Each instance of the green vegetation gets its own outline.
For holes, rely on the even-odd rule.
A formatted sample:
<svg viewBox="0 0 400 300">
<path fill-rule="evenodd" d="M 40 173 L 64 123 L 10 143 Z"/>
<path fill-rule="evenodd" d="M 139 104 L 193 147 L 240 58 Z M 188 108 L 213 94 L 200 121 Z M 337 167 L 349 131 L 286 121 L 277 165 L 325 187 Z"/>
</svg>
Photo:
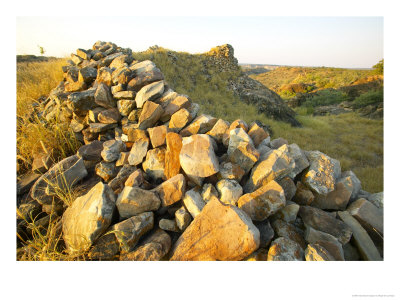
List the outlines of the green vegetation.
<svg viewBox="0 0 400 300">
<path fill-rule="evenodd" d="M 317 93 L 312 97 L 309 97 L 303 104 L 303 106 L 310 107 L 322 106 L 329 105 L 338 104 L 344 101 L 349 100 L 347 94 L 336 90 L 329 89 L 327 90 L 322 90 Z"/>
<path fill-rule="evenodd" d="M 371 68 L 373 68 L 375 73 L 379 75 L 383 75 L 384 69 L 384 61 L 383 59 L 380 61 Z"/>
<path fill-rule="evenodd" d="M 373 91 L 370 91 L 363 94 L 362 94 L 353 101 L 353 107 L 358 108 L 373 104 L 383 103 L 383 90 L 377 90 Z"/>
</svg>

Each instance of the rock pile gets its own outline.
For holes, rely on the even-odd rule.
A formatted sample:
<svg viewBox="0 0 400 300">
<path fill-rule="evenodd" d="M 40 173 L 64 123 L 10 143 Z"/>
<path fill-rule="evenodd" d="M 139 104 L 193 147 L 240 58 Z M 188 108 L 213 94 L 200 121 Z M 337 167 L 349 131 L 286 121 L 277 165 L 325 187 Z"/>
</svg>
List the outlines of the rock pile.
<svg viewBox="0 0 400 300">
<path fill-rule="evenodd" d="M 168 85 L 159 69 L 150 61 L 136 61 L 129 49 L 122 49 L 111 43 L 96 42 L 90 50 L 78 49 L 69 64 L 63 68 L 65 80 L 49 94 L 42 116 L 48 120 L 58 118 L 67 122 L 84 145 L 74 155 L 56 163 L 46 161 L 49 165 L 42 166 L 43 175 L 29 175 L 18 183 L 18 194 L 28 194 L 31 200 L 19 205 L 20 216 L 33 216 L 42 224 L 48 224 L 50 216 L 57 219 L 66 250 L 72 253 L 83 253 L 91 260 L 371 260 L 381 260 L 383 256 L 383 195 L 372 195 L 361 190 L 361 184 L 352 171 L 341 172 L 340 162 L 318 151 L 305 151 L 281 138 L 272 140 L 262 124 L 255 122 L 248 124 L 242 120 L 230 122 L 199 113 L 199 105 L 192 102 L 188 96 L 175 93 Z M 59 200 L 57 191 L 75 186 L 81 194 L 67 205 Z M 19 234 L 29 238 L 29 224 L 19 218 L 17 229 Z M 19 248 L 19 255 L 34 249 Z"/>
</svg>

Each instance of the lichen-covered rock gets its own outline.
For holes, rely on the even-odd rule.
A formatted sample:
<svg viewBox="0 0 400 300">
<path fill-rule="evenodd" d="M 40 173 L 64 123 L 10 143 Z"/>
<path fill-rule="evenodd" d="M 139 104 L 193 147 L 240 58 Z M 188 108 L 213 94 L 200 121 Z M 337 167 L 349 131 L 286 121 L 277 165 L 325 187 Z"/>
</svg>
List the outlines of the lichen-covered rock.
<svg viewBox="0 0 400 300">
<path fill-rule="evenodd" d="M 136 106 L 136 105 L 135 101 L 131 100 L 120 100 L 118 101 L 117 102 L 117 107 L 120 114 L 124 117 L 128 117 L 131 112 Z"/>
<path fill-rule="evenodd" d="M 300 245 L 288 238 L 284 237 L 279 237 L 272 242 L 268 252 L 268 261 L 304 261 L 304 252 Z"/>
<path fill-rule="evenodd" d="M 72 111 L 81 116 L 86 114 L 88 111 L 96 106 L 95 99 L 95 94 L 96 90 L 93 88 L 84 91 L 71 93 L 68 97 L 68 106 Z"/>
<path fill-rule="evenodd" d="M 125 187 L 118 197 L 116 203 L 120 217 L 124 219 L 149 211 L 156 211 L 160 206 L 161 202 L 158 196 L 153 192 L 145 190 L 135 187 L 131 187 L 125 186 Z"/>
<path fill-rule="evenodd" d="M 285 206 L 286 202 L 283 189 L 274 181 L 272 181 L 267 184 L 263 186 L 255 191 L 251 193 L 245 194 L 239 198 L 238 203 L 238 207 L 248 214 L 252 220 L 258 221 L 262 221 L 266 219 L 270 216 L 274 214 L 279 210 Z"/>
<path fill-rule="evenodd" d="M 306 261 L 332 261 L 336 260 L 334 258 L 325 248 L 318 244 L 309 244 L 305 252 L 305 257 Z"/>
<path fill-rule="evenodd" d="M 115 207 L 115 196 L 114 194 L 107 184 L 99 183 L 95 186 L 85 195 L 77 198 L 72 204 L 64 213 L 62 218 L 63 238 L 69 251 L 73 252 L 78 251 L 83 251 L 89 248 L 94 241 L 107 229 L 111 222 L 112 215 Z"/>
<path fill-rule="evenodd" d="M 171 260 L 231 260 L 240 260 L 246 257 L 259 248 L 260 238 L 260 234 L 247 215 L 238 208 L 233 206 L 221 204 L 217 199 L 213 199 L 206 205 L 202 211 L 192 222 L 180 237 L 173 247 Z"/>
</svg>

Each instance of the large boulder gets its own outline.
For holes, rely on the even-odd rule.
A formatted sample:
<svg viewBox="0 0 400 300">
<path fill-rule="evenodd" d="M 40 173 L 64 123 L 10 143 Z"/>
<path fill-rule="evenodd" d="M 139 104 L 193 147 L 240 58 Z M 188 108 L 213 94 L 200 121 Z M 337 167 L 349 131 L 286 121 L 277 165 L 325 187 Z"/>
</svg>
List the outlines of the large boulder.
<svg viewBox="0 0 400 300">
<path fill-rule="evenodd" d="M 213 199 L 204 207 L 202 211 L 192 222 L 176 242 L 172 250 L 172 255 L 171 260 L 226 260 L 230 261 L 235 260 L 240 260 L 248 256 L 258 248 L 260 243 L 260 233 L 245 213 L 235 206 L 224 205 L 217 199 Z"/>
<path fill-rule="evenodd" d="M 67 208 L 62 217 L 62 222 L 63 238 L 69 251 L 74 252 L 84 251 L 88 249 L 97 238 L 109 227 L 115 206 L 115 196 L 110 187 L 106 184 L 99 182 L 86 194 L 77 198 L 69 208 Z"/>
</svg>

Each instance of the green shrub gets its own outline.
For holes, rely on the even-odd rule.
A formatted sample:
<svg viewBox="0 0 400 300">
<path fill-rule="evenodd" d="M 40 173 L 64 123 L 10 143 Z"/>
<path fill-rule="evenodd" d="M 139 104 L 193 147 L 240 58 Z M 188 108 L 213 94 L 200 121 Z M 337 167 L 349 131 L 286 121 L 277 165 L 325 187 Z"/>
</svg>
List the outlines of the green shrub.
<svg viewBox="0 0 400 300">
<path fill-rule="evenodd" d="M 383 101 L 383 90 L 381 89 L 382 90 L 378 90 L 367 92 L 362 94 L 353 101 L 353 107 L 355 108 L 359 108 L 364 107 L 371 104 L 375 104 L 382 103 Z"/>
<path fill-rule="evenodd" d="M 304 102 L 303 106 L 310 107 L 322 106 L 329 105 L 338 104 L 344 101 L 348 100 L 348 96 L 344 93 L 339 91 L 333 90 L 322 90 L 317 93 L 309 98 Z"/>
<path fill-rule="evenodd" d="M 375 73 L 381 75 L 383 74 L 384 70 L 384 61 L 383 59 L 380 61 L 371 68 L 373 68 Z"/>
</svg>

